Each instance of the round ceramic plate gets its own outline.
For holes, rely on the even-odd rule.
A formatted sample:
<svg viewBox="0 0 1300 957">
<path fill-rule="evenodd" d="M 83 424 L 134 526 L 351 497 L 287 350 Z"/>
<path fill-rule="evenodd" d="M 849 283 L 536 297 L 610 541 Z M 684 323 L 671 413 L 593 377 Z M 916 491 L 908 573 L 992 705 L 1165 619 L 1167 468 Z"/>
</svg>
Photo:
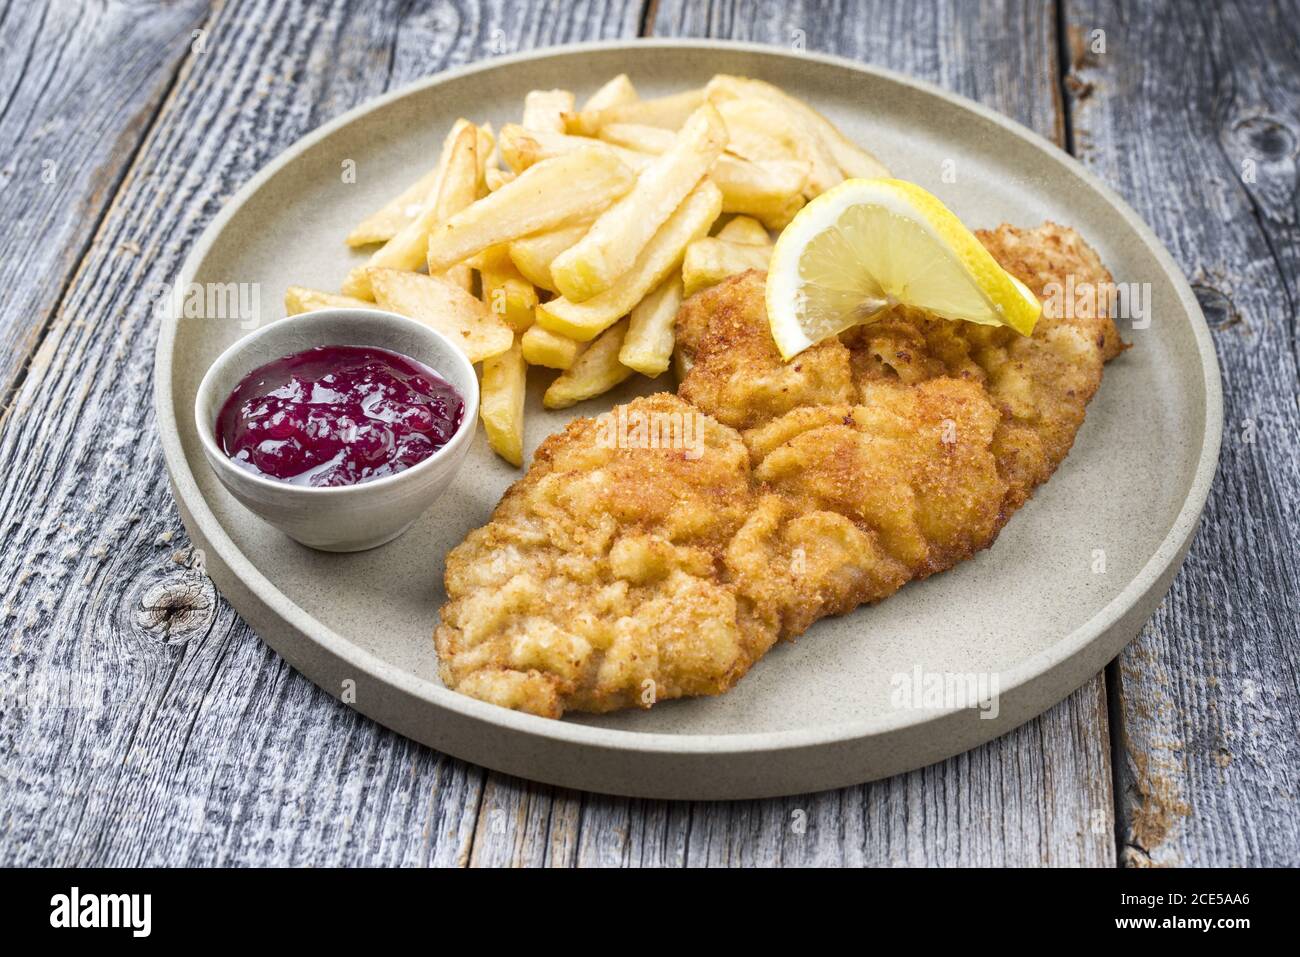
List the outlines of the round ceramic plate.
<svg viewBox="0 0 1300 957">
<path fill-rule="evenodd" d="M 282 318 L 282 293 L 291 283 L 332 290 L 363 256 L 342 243 L 350 227 L 435 162 L 443 132 L 459 116 L 500 125 L 516 120 L 529 89 L 560 87 L 585 95 L 614 73 L 628 72 L 644 96 L 679 91 L 721 72 L 760 77 L 806 100 L 879 155 L 895 174 L 935 191 L 970 225 L 1033 225 L 1049 219 L 1079 228 L 1120 281 L 1139 284 L 1148 319 L 1120 324 L 1133 348 L 1110 364 L 1068 460 L 987 550 L 948 573 L 909 586 L 882 604 L 818 623 L 796 642 L 775 648 L 726 696 L 664 703 L 650 710 L 551 721 L 509 711 L 450 692 L 439 682 L 431 635 L 443 601 L 443 557 L 470 529 L 486 521 L 500 495 L 520 473 L 491 454 L 481 432 L 453 489 L 398 541 L 369 552 L 341 556 L 304 549 L 251 515 L 223 490 L 202 458 L 191 412 L 197 385 L 212 359 L 250 327 L 241 317 L 165 320 L 158 348 L 156 403 L 166 462 L 185 524 L 219 589 L 269 644 L 318 685 L 386 725 L 434 748 L 495 769 L 560 785 L 647 797 L 748 798 L 831 788 L 912 769 L 980 744 L 1043 712 L 1097 673 L 1139 630 L 1171 583 L 1193 532 L 1215 468 L 1221 432 L 1220 376 L 1207 327 L 1185 279 L 1151 232 L 1120 199 L 1054 146 L 987 109 L 910 79 L 835 58 L 733 44 L 641 41 L 538 51 L 448 72 L 358 108 L 305 137 L 256 176 L 220 213 L 191 254 L 177 283 L 241 283 L 262 323 Z M 534 369 L 527 412 L 527 452 L 574 415 L 595 414 L 638 393 L 675 387 L 643 380 L 565 412 L 543 412 L 539 397 L 550 375 Z M 997 705 L 971 708 L 923 696 L 901 707 L 900 690 L 968 674 L 996 684 Z"/>
</svg>

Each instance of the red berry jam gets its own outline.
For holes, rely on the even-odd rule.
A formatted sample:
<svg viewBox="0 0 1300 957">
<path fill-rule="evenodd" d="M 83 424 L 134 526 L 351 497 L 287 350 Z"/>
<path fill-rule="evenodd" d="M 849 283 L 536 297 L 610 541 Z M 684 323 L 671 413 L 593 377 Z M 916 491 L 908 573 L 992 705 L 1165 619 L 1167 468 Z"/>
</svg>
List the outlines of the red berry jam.
<svg viewBox="0 0 1300 957">
<path fill-rule="evenodd" d="M 322 346 L 286 356 L 261 366 L 242 379 L 222 406 L 216 424 L 216 437 L 226 455 L 249 471 L 298 485 L 318 487 L 351 485 L 401 472 L 427 458 L 453 438 L 462 421 L 465 403 L 455 388 L 422 363 L 400 354 L 374 347 Z"/>
</svg>

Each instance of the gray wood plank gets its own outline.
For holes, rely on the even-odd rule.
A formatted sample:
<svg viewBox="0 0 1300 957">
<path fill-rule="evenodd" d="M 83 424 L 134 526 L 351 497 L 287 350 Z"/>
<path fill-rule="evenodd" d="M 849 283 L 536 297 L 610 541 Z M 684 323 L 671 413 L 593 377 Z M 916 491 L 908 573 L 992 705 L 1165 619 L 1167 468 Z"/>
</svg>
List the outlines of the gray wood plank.
<svg viewBox="0 0 1300 957">
<path fill-rule="evenodd" d="M 1126 3 L 1070 0 L 1065 7 L 1072 41 L 1070 105 L 1080 157 L 1127 198 L 1161 237 L 1194 285 L 1213 328 L 1224 377 L 1225 435 L 1218 475 L 1184 570 L 1150 624 L 1120 658 L 1116 674 L 1119 757 L 1116 761 L 1123 863 L 1135 865 L 1300 865 L 1300 557 L 1300 415 L 1297 410 L 1297 302 L 1300 298 L 1300 225 L 1297 221 L 1297 146 L 1300 142 L 1300 4 L 1291 2 L 1238 4 Z"/>
<path fill-rule="evenodd" d="M 522 47 L 636 32 L 641 8 L 632 3 L 318 3 L 307 6 L 262 0 L 223 4 L 208 24 L 201 53 L 193 51 L 60 302 L 0 436 L 0 624 L 7 648 L 0 673 L 0 862 L 8 864 L 468 864 L 485 772 L 409 743 L 332 700 L 272 654 L 217 595 L 195 566 L 165 480 L 151 409 L 151 370 L 157 326 L 148 290 L 175 275 L 186 252 L 224 200 L 270 158 L 317 124 L 385 89 L 469 60 Z M 119 20 L 94 42 L 112 46 L 157 41 Z M 96 81 L 107 89 L 118 81 L 106 71 Z"/>
<path fill-rule="evenodd" d="M 61 295 L 189 49 L 192 30 L 200 27 L 207 12 L 207 0 L 187 0 L 158 8 L 125 2 L 94 3 L 83 0 L 14 0 L 0 5 L 0 220 L 0 287 L 7 291 L 0 305 L 0 405 L 6 403 L 25 364 L 48 324 Z"/>
</svg>

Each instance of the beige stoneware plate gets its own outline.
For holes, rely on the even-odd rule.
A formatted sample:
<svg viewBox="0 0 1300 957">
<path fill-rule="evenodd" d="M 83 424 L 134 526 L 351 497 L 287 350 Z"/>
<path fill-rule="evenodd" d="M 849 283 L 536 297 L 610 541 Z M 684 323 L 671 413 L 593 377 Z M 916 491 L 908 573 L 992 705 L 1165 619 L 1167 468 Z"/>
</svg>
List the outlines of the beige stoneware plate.
<svg viewBox="0 0 1300 957">
<path fill-rule="evenodd" d="M 166 462 L 185 525 L 218 588 L 274 649 L 331 695 L 355 688 L 354 708 L 413 739 L 490 768 L 561 785 L 646 797 L 743 798 L 812 791 L 873 779 L 928 764 L 992 739 L 1049 708 L 1100 670 L 1140 629 L 1168 588 L 1193 534 L 1217 461 L 1222 422 L 1219 372 L 1210 336 L 1190 288 L 1154 235 L 1119 198 L 1053 145 L 987 109 L 913 80 L 836 58 L 737 44 L 641 41 L 537 51 L 447 72 L 346 113 L 286 150 L 232 199 L 194 248 L 177 283 L 258 283 L 262 324 L 280 319 L 283 291 L 291 283 L 333 290 L 360 257 L 341 242 L 351 225 L 434 162 L 443 133 L 458 116 L 500 124 L 516 120 L 528 89 L 565 87 L 584 95 L 609 76 L 626 70 L 645 96 L 677 91 L 724 71 L 763 78 L 812 103 L 904 177 L 934 191 L 970 225 L 1037 224 L 1047 217 L 1081 230 L 1120 281 L 1145 284 L 1150 323 L 1119 324 L 1132 349 L 1111 364 L 1069 458 L 987 551 L 945 574 L 907 588 L 882 604 L 819 623 L 795 643 L 776 648 L 723 697 L 666 703 L 647 711 L 550 721 L 501 709 L 448 691 L 438 681 L 431 635 L 441 602 L 444 555 L 469 529 L 485 521 L 503 490 L 520 474 L 490 453 L 481 431 L 454 488 L 400 540 L 370 552 L 340 556 L 306 550 L 253 517 L 226 493 L 203 460 L 190 412 L 198 383 L 212 359 L 246 330 L 237 319 L 165 319 L 156 356 L 156 405 Z M 894 691 L 919 675 L 994 675 L 1000 692 L 996 708 L 899 708 Z M 644 381 L 562 413 L 541 412 L 539 394 L 549 376 L 535 369 L 528 409 L 527 451 L 575 415 L 592 414 L 654 387 Z"/>
</svg>

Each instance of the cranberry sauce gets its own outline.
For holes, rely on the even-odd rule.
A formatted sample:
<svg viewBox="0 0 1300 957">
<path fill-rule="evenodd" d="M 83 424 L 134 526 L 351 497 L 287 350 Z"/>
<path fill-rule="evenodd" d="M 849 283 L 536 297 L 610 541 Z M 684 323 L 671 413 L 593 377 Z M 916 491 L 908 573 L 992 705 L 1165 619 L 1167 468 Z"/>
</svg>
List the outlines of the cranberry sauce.
<svg viewBox="0 0 1300 957">
<path fill-rule="evenodd" d="M 395 474 L 427 458 L 450 440 L 461 424 L 465 405 L 457 390 L 428 367 L 404 355 L 373 347 L 321 346 L 286 356 L 261 366 L 242 379 L 222 406 L 216 424 L 216 439 L 227 456 L 254 473 L 305 486 L 345 486 Z"/>
</svg>

